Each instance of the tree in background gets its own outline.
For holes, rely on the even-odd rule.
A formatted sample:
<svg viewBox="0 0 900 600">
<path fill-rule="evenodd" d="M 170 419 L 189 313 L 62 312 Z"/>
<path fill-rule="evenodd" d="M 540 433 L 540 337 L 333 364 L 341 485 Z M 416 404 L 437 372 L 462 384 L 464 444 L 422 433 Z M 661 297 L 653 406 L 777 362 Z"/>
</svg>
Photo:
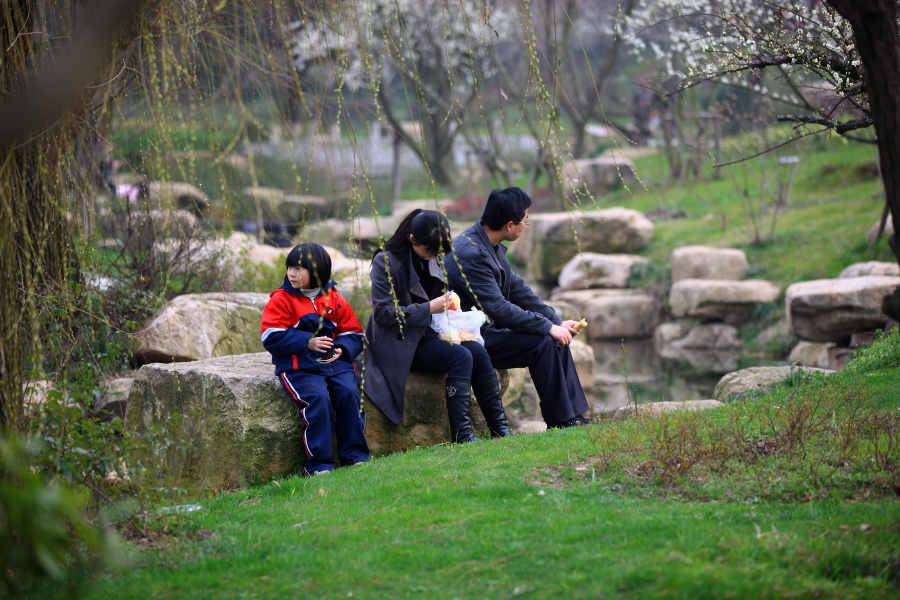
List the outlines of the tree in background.
<svg viewBox="0 0 900 600">
<path fill-rule="evenodd" d="M 847 0 L 808 0 L 799 3 L 786 0 L 660 0 L 635 11 L 630 20 L 635 44 L 643 46 L 641 31 L 657 28 L 665 29 L 666 46 L 654 46 L 659 57 L 667 61 L 667 73 L 679 76 L 682 89 L 715 80 L 748 87 L 759 94 L 774 94 L 794 110 L 777 116 L 778 121 L 796 123 L 797 138 L 829 130 L 853 140 L 877 144 L 886 196 L 885 216 L 890 211 L 895 227 L 900 224 L 900 32 L 897 0 L 854 2 Z M 892 250 L 900 263 L 900 246 L 895 235 L 889 240 Z M 781 87 L 780 94 L 771 89 L 772 83 Z M 892 317 L 900 314 L 895 302 Z"/>
<path fill-rule="evenodd" d="M 377 100 L 379 114 L 387 120 L 394 134 L 412 149 L 438 184 L 453 184 L 454 167 L 452 147 L 461 125 L 475 113 L 485 79 L 492 76 L 491 48 L 511 31 L 511 16 L 483 0 L 462 0 L 455 2 L 440 0 L 366 0 L 345 3 L 342 10 L 323 12 L 312 4 L 302 19 L 293 24 L 295 64 L 301 76 L 315 68 L 326 68 L 338 92 L 364 89 Z M 402 125 L 406 115 L 419 122 L 420 132 L 410 131 Z"/>
</svg>

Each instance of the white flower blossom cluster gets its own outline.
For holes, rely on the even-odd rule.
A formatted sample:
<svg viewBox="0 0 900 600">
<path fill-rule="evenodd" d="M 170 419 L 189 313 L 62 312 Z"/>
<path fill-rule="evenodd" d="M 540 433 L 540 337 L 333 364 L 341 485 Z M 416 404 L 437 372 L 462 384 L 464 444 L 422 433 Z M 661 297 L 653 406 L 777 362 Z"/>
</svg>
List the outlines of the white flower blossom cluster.
<svg viewBox="0 0 900 600">
<path fill-rule="evenodd" d="M 302 72 L 316 61 L 329 58 L 337 64 L 342 83 L 350 89 L 379 85 L 388 68 L 405 75 L 416 77 L 419 84 L 427 87 L 432 77 L 448 77 L 459 94 L 465 94 L 473 84 L 473 74 L 488 68 L 491 48 L 513 31 L 515 15 L 493 8 L 484 0 L 362 0 L 347 4 L 339 14 L 322 15 L 318 18 L 292 24 L 294 44 L 292 48 L 297 69 Z"/>
<path fill-rule="evenodd" d="M 793 82 L 819 80 L 842 95 L 861 81 L 860 60 L 854 46 L 851 28 L 844 20 L 820 0 L 653 0 L 634 12 L 629 19 L 628 30 L 633 33 L 629 41 L 635 52 L 650 51 L 665 64 L 666 74 L 679 76 L 685 85 L 712 79 L 739 82 L 738 72 L 757 72 L 775 66 L 783 77 L 796 78 Z M 766 93 L 759 85 L 755 91 Z"/>
</svg>

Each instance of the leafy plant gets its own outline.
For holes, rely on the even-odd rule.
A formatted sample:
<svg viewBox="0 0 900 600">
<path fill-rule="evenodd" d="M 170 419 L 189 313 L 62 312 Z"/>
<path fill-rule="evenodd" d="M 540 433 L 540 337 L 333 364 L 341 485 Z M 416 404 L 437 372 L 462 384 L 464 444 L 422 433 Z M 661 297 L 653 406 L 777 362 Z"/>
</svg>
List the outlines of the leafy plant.
<svg viewBox="0 0 900 600">
<path fill-rule="evenodd" d="M 85 519 L 83 511 L 87 497 L 61 479 L 49 479 L 32 469 L 31 464 L 37 452 L 34 444 L 26 445 L 17 437 L 0 438 L 0 565 L 0 591 L 17 596 L 43 579 L 62 580 L 68 569 L 77 563 L 79 570 L 88 572 L 110 562 L 115 543 L 110 533 Z M 76 590 L 67 587 L 70 597 L 75 595 Z"/>
</svg>

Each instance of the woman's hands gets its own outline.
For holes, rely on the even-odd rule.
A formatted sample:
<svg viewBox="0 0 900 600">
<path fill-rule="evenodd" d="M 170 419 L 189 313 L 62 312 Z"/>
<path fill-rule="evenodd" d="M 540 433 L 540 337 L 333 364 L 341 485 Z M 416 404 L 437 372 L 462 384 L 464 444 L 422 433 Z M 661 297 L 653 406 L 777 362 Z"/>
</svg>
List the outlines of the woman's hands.
<svg viewBox="0 0 900 600">
<path fill-rule="evenodd" d="M 446 294 L 433 299 L 429 302 L 430 312 L 432 314 L 437 314 L 445 312 L 450 307 L 451 303 L 450 294 Z"/>
</svg>

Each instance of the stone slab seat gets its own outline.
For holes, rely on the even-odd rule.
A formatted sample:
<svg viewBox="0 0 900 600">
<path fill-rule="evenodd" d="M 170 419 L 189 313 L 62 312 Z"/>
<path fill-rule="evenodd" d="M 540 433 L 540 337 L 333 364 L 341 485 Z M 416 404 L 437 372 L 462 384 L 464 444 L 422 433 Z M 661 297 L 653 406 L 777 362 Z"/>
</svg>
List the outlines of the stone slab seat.
<svg viewBox="0 0 900 600">
<path fill-rule="evenodd" d="M 129 396 L 125 419 L 127 430 L 141 434 L 164 427 L 168 434 L 152 448 L 159 461 L 159 475 L 205 489 L 227 489 L 297 473 L 305 456 L 302 446 L 301 428 L 296 405 L 286 394 L 274 374 L 269 354 L 262 352 L 213 358 L 190 362 L 143 365 L 135 377 Z M 450 441 L 444 397 L 444 376 L 412 373 L 407 388 L 406 413 L 403 424 L 395 426 L 366 398 L 364 402 L 367 417 L 366 436 L 372 452 L 376 456 Z M 476 430 L 481 431 L 487 428 L 476 404 L 473 409 Z M 508 373 L 500 371 L 502 390 L 508 385 Z"/>
</svg>

